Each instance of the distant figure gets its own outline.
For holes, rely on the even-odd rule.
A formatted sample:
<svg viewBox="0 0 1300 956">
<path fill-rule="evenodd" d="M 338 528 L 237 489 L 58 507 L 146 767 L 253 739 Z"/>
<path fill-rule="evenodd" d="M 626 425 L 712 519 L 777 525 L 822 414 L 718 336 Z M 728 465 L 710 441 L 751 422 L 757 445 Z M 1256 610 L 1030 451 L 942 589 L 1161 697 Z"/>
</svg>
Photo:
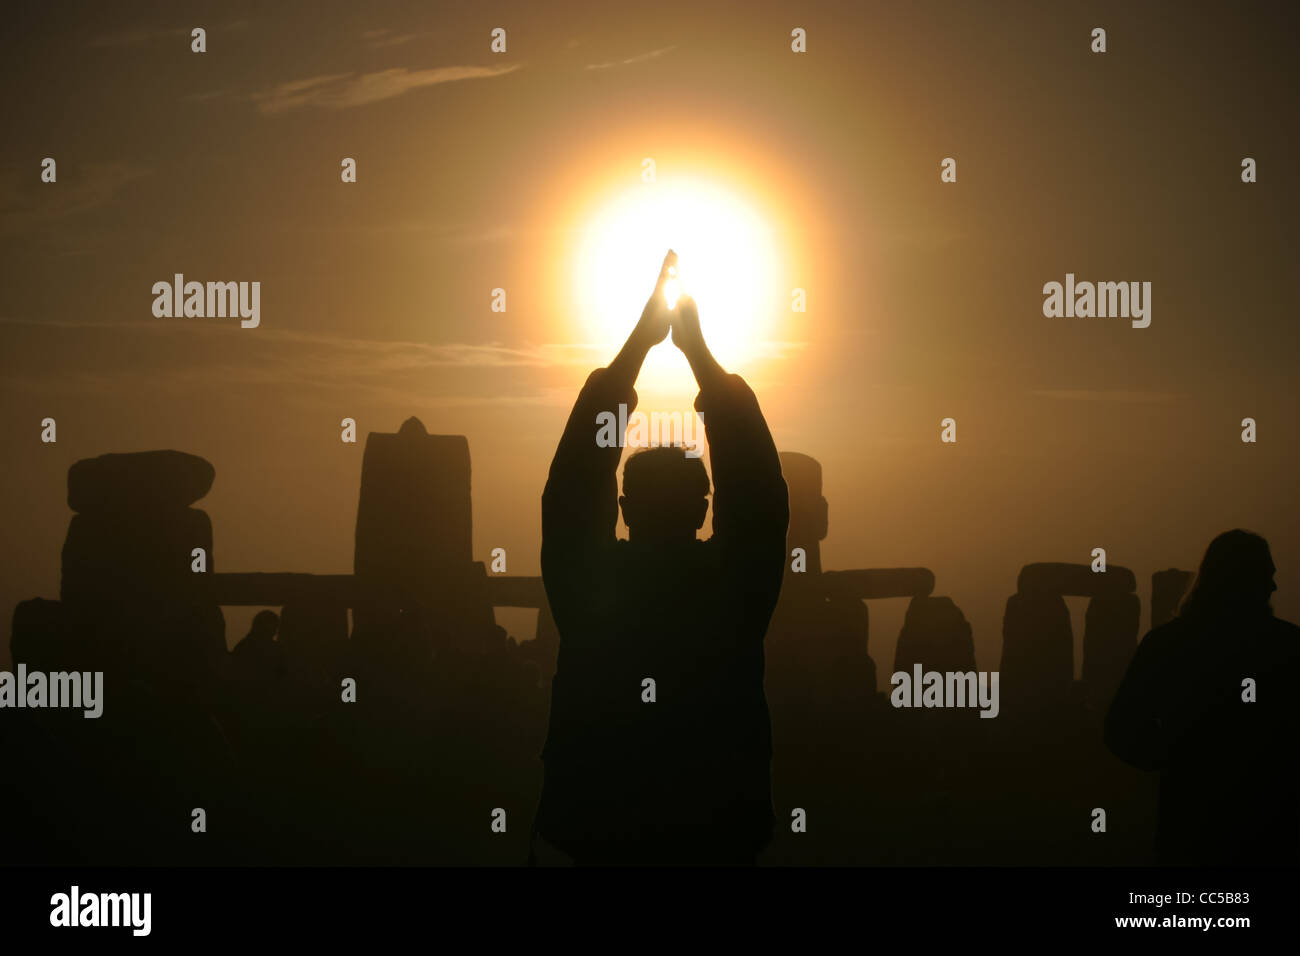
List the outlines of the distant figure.
<svg viewBox="0 0 1300 956">
<path fill-rule="evenodd" d="M 1220 534 L 1210 545 L 1178 617 L 1151 631 L 1141 642 L 1110 708 L 1105 729 L 1107 747 L 1136 768 L 1161 771 L 1157 852 L 1162 863 L 1214 865 L 1295 864 L 1300 843 L 1295 745 L 1300 727 L 1293 684 L 1300 669 L 1300 627 L 1274 618 L 1270 603 L 1275 569 L 1266 540 L 1241 529 Z"/>
<path fill-rule="evenodd" d="M 739 376 L 725 372 L 705 345 L 695 304 L 684 296 L 670 312 L 662 294 L 675 255 L 670 252 L 638 325 L 609 367 L 592 372 L 578 398 L 556 452 L 543 496 L 542 575 L 560 637 L 544 761 L 545 775 L 533 849 L 538 860 L 558 850 L 577 863 L 750 863 L 772 837 L 771 728 L 764 692 L 763 638 L 781 588 L 788 504 L 777 451 L 753 393 Z M 597 415 L 626 403 L 630 414 L 637 400 L 633 386 L 647 352 L 671 329 L 674 344 L 686 355 L 700 389 L 695 406 L 704 418 L 714 473 L 713 537 L 697 540 L 708 509 L 709 477 L 701 461 L 667 446 L 635 453 L 627 462 L 621 499 L 615 481 L 622 448 L 597 445 Z M 620 505 L 630 538 L 615 537 Z"/>
<path fill-rule="evenodd" d="M 273 680 L 283 677 L 286 671 L 281 646 L 275 639 L 280 622 L 279 616 L 273 611 L 263 610 L 254 617 L 249 632 L 232 650 L 232 666 L 236 677 L 247 680 Z"/>
</svg>

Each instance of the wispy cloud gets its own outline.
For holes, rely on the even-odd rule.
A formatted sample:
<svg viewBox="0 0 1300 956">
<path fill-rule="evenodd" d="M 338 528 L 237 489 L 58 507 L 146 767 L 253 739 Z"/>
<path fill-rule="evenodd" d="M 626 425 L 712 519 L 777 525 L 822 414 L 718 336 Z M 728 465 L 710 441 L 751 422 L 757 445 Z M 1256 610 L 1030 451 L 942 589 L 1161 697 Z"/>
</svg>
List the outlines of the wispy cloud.
<svg viewBox="0 0 1300 956">
<path fill-rule="evenodd" d="M 1175 393 L 1151 392 L 1117 389 L 1101 389 L 1097 390 L 1085 389 L 1074 390 L 1064 389 L 1051 389 L 1047 390 L 1035 390 L 1032 394 L 1061 400 L 1127 403 L 1160 403 L 1178 400 L 1184 396 Z"/>
<path fill-rule="evenodd" d="M 259 340 L 336 352 L 347 357 L 350 365 L 364 360 L 369 367 L 381 370 L 446 366 L 520 366 L 551 367 L 589 364 L 592 356 L 604 347 L 591 343 L 543 344 L 524 346 L 505 346 L 498 342 L 477 344 L 467 343 L 436 344 L 399 340 L 364 339 L 259 327 L 257 334 Z M 113 321 L 60 321 L 6 317 L 0 317 L 0 325 L 55 329 L 114 329 L 126 332 L 146 332 L 224 335 L 231 329 L 210 321 L 173 319 Z"/>
<path fill-rule="evenodd" d="M 9 347 L 0 351 L 0 391 L 25 392 L 119 393 L 123 389 L 190 389 L 208 385 L 226 389 L 242 386 L 271 386 L 339 392 L 361 392 L 389 397 L 415 394 L 438 405 L 493 405 L 513 396 L 521 403 L 551 403 L 541 392 L 531 395 L 521 376 L 527 375 L 540 390 L 543 379 L 528 374 L 558 368 L 594 368 L 608 360 L 604 347 L 586 343 L 510 346 L 499 343 L 433 343 L 359 338 L 264 328 L 252 332 L 227 323 L 172 319 L 124 321 L 58 321 L 19 319 L 0 319 L 0 329 L 25 330 L 21 337 L 8 337 Z M 23 348 L 42 355 L 49 347 L 48 335 L 62 343 L 56 365 L 34 363 Z"/>
<path fill-rule="evenodd" d="M 336 74 L 313 77 L 279 84 L 267 90 L 252 94 L 251 98 L 262 114 L 274 114 L 307 107 L 327 109 L 341 109 L 369 104 L 399 96 L 411 90 L 429 86 L 466 80 L 492 78 L 510 73 L 520 68 L 519 64 L 499 67 L 451 66 L 417 70 L 395 68 L 367 74 Z"/>
<path fill-rule="evenodd" d="M 182 37 L 189 39 L 195 26 L 203 26 L 209 34 L 216 32 L 232 32 L 244 29 L 249 25 L 247 20 L 236 20 L 214 29 L 201 23 L 186 27 L 166 28 L 136 27 L 102 34 L 91 39 L 88 45 L 93 48 L 129 48 L 145 46 L 164 40 L 175 40 Z"/>
<path fill-rule="evenodd" d="M 10 234 L 55 221 L 79 215 L 107 205 L 115 200 L 126 186 L 149 175 L 149 169 L 130 163 L 117 162 L 113 163 L 93 163 L 82 166 L 70 164 L 57 166 L 57 185 L 43 183 L 29 170 L 7 169 L 0 176 L 0 234 Z"/>
<path fill-rule="evenodd" d="M 565 366 L 589 366 L 602 347 L 594 344 L 543 344 L 519 347 L 506 346 L 499 343 L 473 344 L 466 343 L 436 344 L 402 341 L 368 340 L 288 331 L 266 330 L 270 339 L 339 353 L 353 368 L 358 361 L 365 362 L 370 369 L 381 372 L 451 366 L 470 367 L 509 367 L 528 366 L 541 368 Z"/>
<path fill-rule="evenodd" d="M 346 392 L 437 405 L 570 405 L 575 381 L 609 360 L 608 344 L 585 343 L 505 345 L 499 342 L 433 344 L 425 342 L 368 339 L 267 328 L 244 330 L 229 322 L 174 319 L 78 322 L 0 318 L 0 384 L 0 391 L 52 393 L 61 392 L 119 394 L 125 391 L 193 390 L 197 388 L 286 387 L 296 391 Z M 772 343 L 771 358 L 799 348 L 801 343 Z M 557 386 L 554 370 L 573 369 L 562 377 L 573 381 Z M 108 355 L 124 356 L 110 362 Z"/>
<path fill-rule="evenodd" d="M 433 35 L 432 31 L 422 31 L 399 34 L 388 28 L 382 28 L 362 32 L 362 38 L 368 48 L 373 49 L 380 49 L 403 45 L 421 37 Z"/>
<path fill-rule="evenodd" d="M 601 70 L 648 61 L 659 57 L 675 49 L 677 45 L 672 45 L 628 58 L 623 60 L 592 64 L 588 64 L 584 69 L 588 70 Z"/>
<path fill-rule="evenodd" d="M 180 97 L 181 102 L 207 102 L 226 97 L 230 92 L 224 89 L 191 94 Z"/>
<path fill-rule="evenodd" d="M 403 236 L 451 246 L 466 246 L 499 242 L 513 238 L 521 233 L 518 227 L 503 223 L 487 224 L 468 223 L 452 224 L 427 220 L 394 220 L 359 226 L 349 224 L 338 228 L 351 234 L 360 234 L 372 236 Z"/>
<path fill-rule="evenodd" d="M 499 343 L 438 345 L 400 340 L 373 340 L 261 328 L 252 332 L 227 323 L 179 320 L 112 322 L 54 322 L 0 317 L 0 329 L 23 335 L 1 333 L 7 346 L 0 350 L 0 391 L 121 395 L 126 392 L 255 387 L 287 388 L 298 394 L 311 390 L 365 394 L 379 399 L 442 406 L 485 405 L 548 405 L 572 402 L 572 395 L 548 382 L 547 369 L 569 368 L 590 370 L 607 361 L 606 348 L 584 344 L 507 346 Z M 108 349 L 125 341 L 131 344 L 127 351 Z M 52 340 L 63 344 L 57 350 L 49 347 Z M 108 355 L 126 356 L 110 362 Z"/>
</svg>

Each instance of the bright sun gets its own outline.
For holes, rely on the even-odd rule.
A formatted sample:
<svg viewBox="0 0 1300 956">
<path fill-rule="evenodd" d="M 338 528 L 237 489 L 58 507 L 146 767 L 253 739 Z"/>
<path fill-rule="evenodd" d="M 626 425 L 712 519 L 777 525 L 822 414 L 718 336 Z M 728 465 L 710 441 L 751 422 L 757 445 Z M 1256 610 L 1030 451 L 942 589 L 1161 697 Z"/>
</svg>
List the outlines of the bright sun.
<svg viewBox="0 0 1300 956">
<path fill-rule="evenodd" d="M 698 305 L 702 330 L 713 353 L 728 370 L 737 371 L 755 355 L 774 330 L 779 309 L 782 275 L 772 229 L 755 208 L 725 188 L 697 180 L 661 180 L 618 194 L 599 205 L 583 229 L 576 259 L 574 281 L 580 314 L 590 341 L 607 348 L 611 359 L 634 326 L 652 289 L 665 253 L 670 248 L 679 253 L 678 280 L 681 293 L 692 296 Z M 667 341 L 652 351 L 644 366 L 641 382 L 660 389 L 694 389 L 684 358 Z"/>
</svg>

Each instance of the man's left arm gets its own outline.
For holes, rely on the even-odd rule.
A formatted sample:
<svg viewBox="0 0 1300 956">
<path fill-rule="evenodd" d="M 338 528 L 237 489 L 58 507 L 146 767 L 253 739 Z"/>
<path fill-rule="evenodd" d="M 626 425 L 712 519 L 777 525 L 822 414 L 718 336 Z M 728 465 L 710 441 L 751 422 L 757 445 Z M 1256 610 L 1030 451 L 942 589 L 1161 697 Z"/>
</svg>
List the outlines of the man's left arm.
<svg viewBox="0 0 1300 956">
<path fill-rule="evenodd" d="M 710 451 L 714 483 L 713 530 L 728 567 L 736 569 L 739 592 L 748 609 L 762 613 L 764 623 L 775 606 L 784 573 L 785 548 L 789 517 L 788 490 L 781 471 L 779 455 L 755 394 L 741 376 L 726 372 L 711 354 L 703 340 L 694 303 L 687 299 L 680 303 L 673 324 L 673 341 L 686 354 L 701 390 L 694 405 L 703 418 Z"/>
</svg>

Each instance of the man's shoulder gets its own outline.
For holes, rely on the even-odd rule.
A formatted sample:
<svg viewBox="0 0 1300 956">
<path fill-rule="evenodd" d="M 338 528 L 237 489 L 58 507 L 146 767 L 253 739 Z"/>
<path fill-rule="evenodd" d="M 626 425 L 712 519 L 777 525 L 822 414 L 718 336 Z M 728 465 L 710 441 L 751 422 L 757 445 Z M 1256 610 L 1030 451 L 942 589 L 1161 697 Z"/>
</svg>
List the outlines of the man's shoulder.
<svg viewBox="0 0 1300 956">
<path fill-rule="evenodd" d="M 1176 616 L 1170 620 L 1151 629 L 1142 639 L 1139 646 L 1147 653 L 1162 651 L 1175 645 L 1188 637 L 1193 630 L 1186 618 Z"/>
<path fill-rule="evenodd" d="M 1300 626 L 1284 619 L 1273 617 L 1271 619 L 1273 632 L 1277 636 L 1296 640 L 1300 640 Z"/>
<path fill-rule="evenodd" d="M 1147 638 L 1168 639 L 1187 632 L 1190 628 L 1187 618 L 1180 616 L 1176 616 L 1152 629 L 1148 632 Z"/>
<path fill-rule="evenodd" d="M 734 403 L 747 397 L 752 399 L 755 395 L 745 379 L 737 373 L 732 372 L 721 376 L 699 391 L 694 404 L 697 411 L 707 419 L 708 410 L 721 404 Z"/>
<path fill-rule="evenodd" d="M 1270 621 L 1269 632 L 1271 639 L 1281 645 L 1283 653 L 1289 657 L 1300 658 L 1300 626 L 1292 622 L 1280 618 L 1272 617 Z"/>
</svg>

